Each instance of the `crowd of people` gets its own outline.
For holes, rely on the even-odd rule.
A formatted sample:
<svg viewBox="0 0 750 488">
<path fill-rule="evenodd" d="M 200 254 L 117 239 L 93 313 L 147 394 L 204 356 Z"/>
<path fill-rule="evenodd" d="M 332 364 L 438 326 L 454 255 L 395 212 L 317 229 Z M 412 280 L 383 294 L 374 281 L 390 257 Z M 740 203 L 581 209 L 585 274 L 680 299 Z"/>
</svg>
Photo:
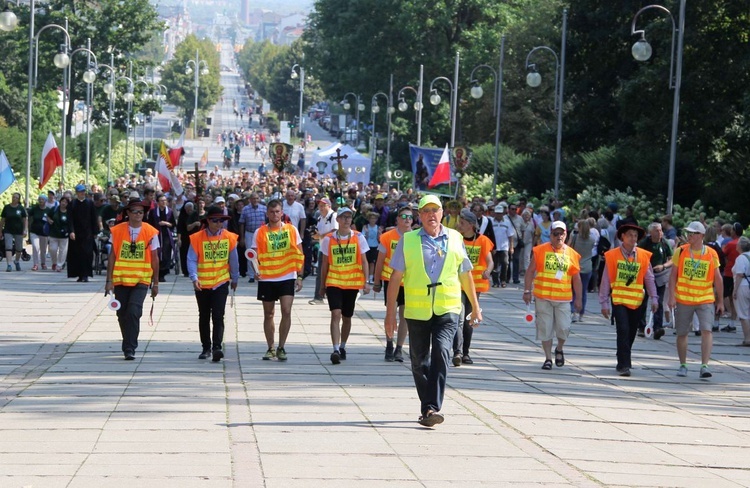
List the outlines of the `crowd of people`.
<svg viewBox="0 0 750 488">
<path fill-rule="evenodd" d="M 24 208 L 17 193 L 1 213 L 8 272 L 19 271 L 24 238 L 32 242 L 33 271 L 48 270 L 47 252 L 52 272 L 67 268 L 68 277 L 84 282 L 93 275 L 96 252 L 107 256 L 107 288 L 118 301 L 125 359 L 133 359 L 137 346 L 138 324 L 149 288 L 153 297 L 171 272 L 192 281 L 199 313 L 201 357 L 221 361 L 225 304 L 241 278 L 257 284 L 257 299 L 262 302 L 267 346 L 263 359 L 285 361 L 293 300 L 309 276 L 314 275 L 312 306 L 329 303 L 332 365 L 345 361 L 357 294 L 383 290 L 386 304 L 384 360 L 402 362 L 407 335 L 412 370 L 421 402 L 420 423 L 429 427 L 444 421 L 440 411 L 448 366 L 472 365 L 471 342 L 474 328 L 481 322 L 481 294 L 523 282 L 523 301 L 534 305 L 537 336 L 544 353 L 543 370 L 565 366 L 564 346 L 573 323 L 587 321 L 587 294 L 597 291 L 601 314 L 614 322 L 617 334 L 616 372 L 630 377 L 632 347 L 638 334 L 661 339 L 668 324 L 676 329 L 680 377 L 688 374 L 686 355 L 689 332 L 701 335 L 702 357 L 698 375 L 708 379 L 712 336 L 725 309 L 730 321 L 722 332 L 734 332 L 741 323 L 744 346 L 750 346 L 750 244 L 740 223 L 693 222 L 678 234 L 669 215 L 641 226 L 629 207 L 621 217 L 615 204 L 569 216 L 557 200 L 536 208 L 524 198 L 441 199 L 374 184 L 346 184 L 308 172 L 264 174 L 247 170 L 223 171 L 215 167 L 199 180 L 179 167 L 177 174 L 185 191 L 180 196 L 159 192 L 151 175 L 119 178 L 105 189 L 79 185 L 72 191 L 46 193 L 29 209 Z M 277 341 L 274 306 L 278 300 L 281 310 Z"/>
</svg>

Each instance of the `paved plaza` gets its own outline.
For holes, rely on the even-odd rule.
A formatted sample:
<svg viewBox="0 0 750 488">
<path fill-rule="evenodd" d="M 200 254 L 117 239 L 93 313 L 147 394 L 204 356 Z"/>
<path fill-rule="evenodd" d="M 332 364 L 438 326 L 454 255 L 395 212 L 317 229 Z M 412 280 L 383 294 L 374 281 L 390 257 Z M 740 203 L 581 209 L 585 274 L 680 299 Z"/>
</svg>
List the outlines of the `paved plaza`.
<svg viewBox="0 0 750 488">
<path fill-rule="evenodd" d="M 475 332 L 472 355 L 475 365 L 450 369 L 444 409 L 447 421 L 433 430 L 418 426 L 419 405 L 408 364 L 383 362 L 382 295 L 359 298 L 346 362 L 331 365 L 327 305 L 309 305 L 313 284 L 309 277 L 294 306 L 287 363 L 260 360 L 266 348 L 262 331 L 262 310 L 255 298 L 255 286 L 242 281 L 233 306 L 227 313 L 226 358 L 221 364 L 198 359 L 197 307 L 188 279 L 169 276 L 154 304 L 153 326 L 148 325 L 151 300 L 147 298 L 136 361 L 123 361 L 116 316 L 106 308 L 102 275 L 87 283 L 74 283 L 61 273 L 26 271 L 0 274 L 0 311 L 3 317 L 0 338 L 0 486 L 8 488 L 105 487 L 294 487 L 595 486 L 690 486 L 733 487 L 750 485 L 750 349 L 738 347 L 738 334 L 716 333 L 711 381 L 698 380 L 698 339 L 691 337 L 689 378 L 677 378 L 674 337 L 670 330 L 661 341 L 636 339 L 633 376 L 625 379 L 615 375 L 614 329 L 600 317 L 575 325 L 566 349 L 567 365 L 546 372 L 540 369 L 543 358 L 517 288 L 494 289 L 481 297 L 486 322 Z"/>
</svg>

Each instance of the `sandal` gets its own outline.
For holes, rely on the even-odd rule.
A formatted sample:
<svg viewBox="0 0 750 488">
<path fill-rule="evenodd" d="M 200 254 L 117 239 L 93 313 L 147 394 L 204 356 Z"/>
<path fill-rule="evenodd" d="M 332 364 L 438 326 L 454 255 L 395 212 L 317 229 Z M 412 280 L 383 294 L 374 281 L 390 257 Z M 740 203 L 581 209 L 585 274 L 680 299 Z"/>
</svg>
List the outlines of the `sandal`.
<svg viewBox="0 0 750 488">
<path fill-rule="evenodd" d="M 750 341 L 744 341 L 740 344 L 738 345 L 741 347 L 750 347 Z"/>
<path fill-rule="evenodd" d="M 555 366 L 560 367 L 564 366 L 565 362 L 564 354 L 562 350 L 555 349 Z"/>
<path fill-rule="evenodd" d="M 552 368 L 552 362 L 550 359 L 546 359 L 542 367 L 543 370 L 551 370 Z"/>
<path fill-rule="evenodd" d="M 37 265 L 33 265 L 31 269 L 33 271 L 38 271 L 38 267 Z"/>
</svg>

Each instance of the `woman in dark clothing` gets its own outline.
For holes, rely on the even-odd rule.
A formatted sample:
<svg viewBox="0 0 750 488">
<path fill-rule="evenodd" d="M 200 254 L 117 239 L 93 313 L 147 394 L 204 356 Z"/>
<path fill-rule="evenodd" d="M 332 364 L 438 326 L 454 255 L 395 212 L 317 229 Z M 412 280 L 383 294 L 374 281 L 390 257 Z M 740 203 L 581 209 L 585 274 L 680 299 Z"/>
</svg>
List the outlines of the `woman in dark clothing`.
<svg viewBox="0 0 750 488">
<path fill-rule="evenodd" d="M 175 246 L 172 230 L 176 228 L 176 223 L 174 213 L 167 205 L 167 197 L 161 193 L 157 199 L 157 207 L 149 213 L 149 224 L 159 230 L 159 239 L 160 243 L 159 256 L 160 269 L 159 270 L 159 282 L 166 282 L 165 276 L 168 274 L 173 262 L 173 254 Z"/>
<path fill-rule="evenodd" d="M 189 236 L 194 233 L 200 230 L 200 220 L 198 212 L 192 202 L 186 202 L 177 220 L 177 230 L 179 246 L 181 271 L 184 277 L 188 277 L 187 262 L 187 255 L 190 244 Z"/>
<path fill-rule="evenodd" d="M 52 266 L 53 271 L 62 272 L 62 267 L 66 260 L 68 249 L 68 241 L 69 235 L 72 230 L 72 222 L 69 216 L 68 208 L 70 200 L 66 197 L 61 197 L 59 204 L 48 221 L 50 225 L 49 248 Z"/>
<path fill-rule="evenodd" d="M 303 278 L 313 274 L 314 258 L 318 255 L 313 249 L 313 236 L 316 232 L 319 213 L 316 202 L 314 198 L 308 198 L 305 202 L 306 226 L 304 235 L 302 237 L 302 244 L 304 259 Z"/>
</svg>

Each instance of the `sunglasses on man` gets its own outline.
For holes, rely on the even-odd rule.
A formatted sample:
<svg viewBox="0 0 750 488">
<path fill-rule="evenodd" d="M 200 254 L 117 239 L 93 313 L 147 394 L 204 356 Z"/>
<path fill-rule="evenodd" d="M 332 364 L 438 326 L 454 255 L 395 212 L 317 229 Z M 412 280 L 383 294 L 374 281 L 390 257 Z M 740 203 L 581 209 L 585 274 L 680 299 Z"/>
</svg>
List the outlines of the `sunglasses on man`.
<svg viewBox="0 0 750 488">
<path fill-rule="evenodd" d="M 405 220 L 413 220 L 414 218 L 412 214 L 399 214 L 399 217 Z"/>
</svg>

